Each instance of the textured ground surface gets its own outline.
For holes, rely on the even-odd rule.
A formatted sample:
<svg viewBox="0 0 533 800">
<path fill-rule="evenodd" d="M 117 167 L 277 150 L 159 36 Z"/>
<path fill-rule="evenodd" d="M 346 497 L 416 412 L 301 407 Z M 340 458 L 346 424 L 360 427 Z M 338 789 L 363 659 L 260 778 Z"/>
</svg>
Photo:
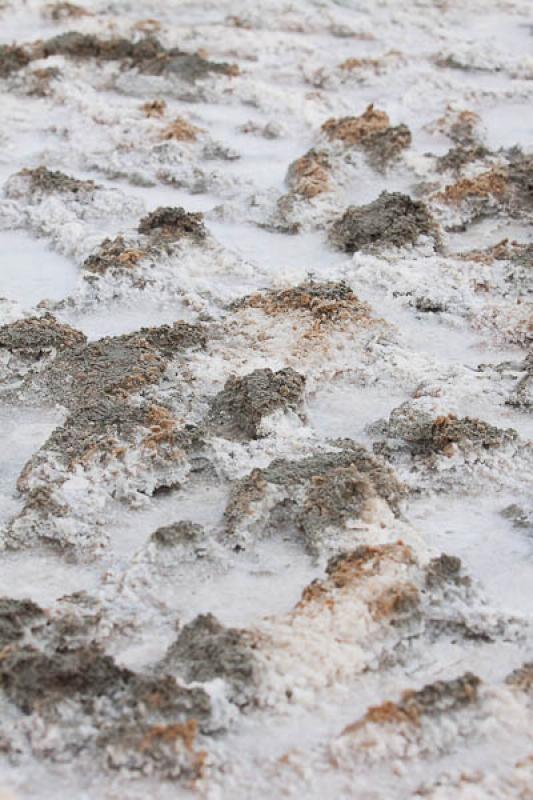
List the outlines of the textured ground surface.
<svg viewBox="0 0 533 800">
<path fill-rule="evenodd" d="M 320 798 L 470 800 L 533 797 L 533 421 L 532 290 L 533 282 L 533 18 L 530 0 L 260 0 L 89 0 L 79 3 L 0 0 L 0 798 L 208 798 Z"/>
</svg>

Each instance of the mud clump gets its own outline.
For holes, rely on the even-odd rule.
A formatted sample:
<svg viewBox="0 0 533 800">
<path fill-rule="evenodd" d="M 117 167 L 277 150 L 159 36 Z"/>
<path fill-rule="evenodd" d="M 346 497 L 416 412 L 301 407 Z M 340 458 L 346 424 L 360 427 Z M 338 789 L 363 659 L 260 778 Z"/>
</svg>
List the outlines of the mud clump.
<svg viewBox="0 0 533 800">
<path fill-rule="evenodd" d="M 142 725 L 159 722 L 183 722 L 193 716 L 203 723 L 209 719 L 211 708 L 209 698 L 202 689 L 187 689 L 178 685 L 174 678 L 166 674 L 139 673 L 120 666 L 90 638 L 90 627 L 67 611 L 48 618 L 38 606 L 28 600 L 20 601 L 3 598 L 0 602 L 0 634 L 4 644 L 0 660 L 0 691 L 25 714 L 36 714 L 61 726 L 64 722 L 59 706 L 66 702 L 75 703 L 83 714 L 96 714 L 100 718 L 99 731 L 103 738 L 107 733 L 116 733 L 125 721 Z M 23 639 L 34 632 L 38 634 L 31 637 L 31 644 Z"/>
<path fill-rule="evenodd" d="M 157 76 L 164 75 L 174 76 L 186 82 L 192 83 L 205 78 L 212 74 L 235 76 L 239 74 L 238 65 L 210 61 L 197 54 L 188 54 L 176 48 L 166 49 L 154 36 L 147 36 L 136 42 L 120 37 L 102 39 L 92 34 L 85 34 L 72 31 L 53 37 L 36 47 L 36 57 L 45 58 L 51 56 L 60 55 L 79 60 L 119 61 L 127 68 L 136 68 L 140 73 Z"/>
<path fill-rule="evenodd" d="M 513 429 L 502 429 L 478 419 L 469 417 L 459 418 L 452 414 L 432 418 L 430 415 L 412 408 L 408 402 L 391 411 L 389 421 L 384 425 L 385 441 L 374 443 L 374 452 L 391 455 L 394 450 L 405 448 L 414 456 L 428 457 L 438 455 L 452 456 L 457 448 L 464 450 L 475 448 L 489 450 L 503 446 L 516 440 L 519 434 Z"/>
<path fill-rule="evenodd" d="M 85 181 L 70 177 L 59 171 L 52 171 L 43 165 L 34 169 L 24 168 L 16 176 L 28 179 L 30 192 L 33 193 L 53 194 L 57 193 L 66 194 L 73 194 L 92 193 L 98 188 L 96 184 L 90 180 Z"/>
<path fill-rule="evenodd" d="M 25 49 L 17 45 L 0 45 L 0 78 L 4 79 L 8 77 L 13 73 L 22 69 L 28 65 L 32 59 L 30 53 Z"/>
<path fill-rule="evenodd" d="M 50 313 L 40 317 L 34 317 L 21 320 L 0 327 L 0 352 L 4 350 L 26 361 L 35 362 L 45 357 L 86 343 L 86 338 L 84 334 L 66 325 L 59 323 Z"/>
<path fill-rule="evenodd" d="M 74 31 L 70 31 L 55 36 L 45 41 L 40 47 L 40 57 L 45 58 L 59 55 L 81 60 L 94 59 L 105 61 L 122 60 L 130 60 L 134 62 L 147 60 L 158 57 L 165 51 L 156 39 L 147 37 L 137 43 L 124 38 L 118 37 L 110 39 L 101 39 L 93 34 L 85 34 Z"/>
<path fill-rule="evenodd" d="M 516 504 L 511 504 L 503 509 L 500 513 L 505 518 L 512 522 L 513 527 L 520 529 L 529 529 L 533 530 L 533 512 L 528 512 L 523 508 Z"/>
<path fill-rule="evenodd" d="M 26 714 L 32 713 L 45 703 L 53 705 L 70 696 L 77 695 L 84 706 L 93 702 L 98 698 L 124 686 L 129 675 L 127 670 L 119 668 L 111 658 L 102 654 L 95 648 L 86 647 L 63 653 L 45 654 L 32 645 L 25 645 L 13 649 L 0 660 L 0 687 L 9 698 L 13 702 Z"/>
<path fill-rule="evenodd" d="M 203 347 L 206 341 L 205 329 L 201 326 L 179 322 L 155 328 L 146 328 L 134 333 L 116 337 L 109 337 L 93 342 L 73 347 L 58 356 L 42 377 L 42 384 L 55 400 L 71 407 L 81 404 L 86 405 L 92 401 L 100 401 L 105 398 L 125 398 L 130 394 L 158 381 L 165 371 L 167 361 L 183 350 L 196 346 Z"/>
<path fill-rule="evenodd" d="M 248 307 L 262 309 L 267 315 L 275 315 L 295 311 L 307 313 L 316 321 L 321 322 L 348 320 L 368 320 L 370 316 L 370 307 L 358 299 L 346 282 L 318 282 L 311 281 L 279 291 L 274 290 L 249 296 L 237 301 L 231 306 L 232 310 Z"/>
<path fill-rule="evenodd" d="M 508 170 L 509 181 L 513 191 L 512 205 L 517 211 L 524 210 L 531 211 L 533 208 L 533 155 L 524 155 L 524 153 L 511 154 Z"/>
<path fill-rule="evenodd" d="M 390 124 L 389 116 L 384 112 L 374 109 L 374 105 L 369 105 L 363 114 L 357 117 L 346 117 L 338 119 L 332 118 L 327 120 L 322 126 L 322 131 L 331 140 L 338 140 L 342 142 L 346 145 L 358 145 L 378 132 L 386 130 Z"/>
<path fill-rule="evenodd" d="M 447 585 L 456 585 L 458 586 L 467 585 L 471 582 L 469 578 L 461 575 L 462 569 L 462 563 L 460 558 L 446 554 L 443 554 L 430 560 L 426 570 L 425 585 L 431 589 Z"/>
<path fill-rule="evenodd" d="M 165 114 L 167 106 L 166 102 L 161 99 L 156 99 L 154 100 L 145 102 L 142 106 L 141 109 L 146 117 L 151 118 L 162 118 Z"/>
<path fill-rule="evenodd" d="M 424 687 L 418 691 L 410 690 L 403 693 L 402 698 L 398 703 L 388 701 L 378 706 L 370 707 L 362 719 L 345 728 L 342 735 L 354 735 L 370 724 L 377 725 L 399 725 L 403 724 L 419 726 L 425 717 L 431 717 L 447 715 L 475 705 L 478 701 L 479 689 L 481 682 L 480 678 L 468 672 L 458 678 L 446 681 L 437 681 Z"/>
<path fill-rule="evenodd" d="M 379 521 L 385 506 L 389 513 L 398 514 L 400 502 L 406 490 L 388 466 L 365 449 L 346 440 L 336 443 L 341 451 L 320 453 L 297 461 L 275 459 L 266 469 L 256 469 L 234 486 L 225 511 L 226 531 L 231 536 L 238 536 L 248 529 L 255 530 L 259 524 L 262 533 L 271 533 L 279 529 L 292 530 L 302 538 L 309 552 L 316 555 L 329 537 L 342 529 L 349 519 L 360 519 L 368 523 Z M 258 520 L 255 513 L 260 507 L 267 515 Z"/>
<path fill-rule="evenodd" d="M 233 437 L 259 438 L 262 418 L 279 409 L 296 411 L 301 404 L 305 382 L 305 378 L 290 367 L 277 372 L 267 369 L 258 369 L 245 376 L 229 378 L 223 389 L 215 398 L 211 405 L 209 421 L 218 434 Z"/>
<path fill-rule="evenodd" d="M 506 677 L 506 684 L 526 693 L 533 696 L 533 662 L 528 662 L 516 669 Z"/>
<path fill-rule="evenodd" d="M 399 708 L 409 717 L 415 721 L 421 716 L 447 713 L 456 711 L 476 703 L 478 699 L 478 691 L 481 684 L 481 679 L 468 671 L 461 677 L 447 681 L 440 681 L 424 686 L 421 690 L 404 692 Z"/>
<path fill-rule="evenodd" d="M 178 50 L 169 50 L 163 57 L 150 62 L 143 62 L 139 70 L 152 75 L 159 75 L 163 74 L 177 77 L 181 80 L 191 83 L 208 78 L 212 73 L 229 77 L 237 77 L 240 73 L 238 65 L 225 62 L 212 62 L 197 54 L 191 54 L 183 53 Z"/>
<path fill-rule="evenodd" d="M 255 676 L 255 666 L 252 637 L 245 630 L 224 627 L 211 613 L 198 616 L 183 628 L 176 642 L 170 646 L 163 661 L 164 668 L 178 671 L 187 682 L 198 682 L 203 683 L 219 678 L 224 680 L 231 687 L 232 699 L 243 705 L 250 696 L 250 691 L 253 687 Z"/>
<path fill-rule="evenodd" d="M 363 114 L 358 117 L 346 117 L 338 119 L 329 119 L 322 125 L 322 131 L 328 139 L 340 141 L 346 146 L 355 146 L 361 148 L 367 156 L 369 162 L 374 168 L 383 171 L 390 162 L 398 157 L 402 151 L 411 145 L 412 137 L 409 128 L 405 125 L 391 126 L 389 116 L 384 112 L 374 109 L 373 105 L 369 105 Z"/>
<path fill-rule="evenodd" d="M 189 719 L 183 723 L 158 724 L 144 728 L 134 725 L 126 725 L 112 735 L 106 737 L 104 741 L 108 766 L 112 769 L 143 775 L 156 773 L 169 780 L 184 779 L 191 782 L 198 780 L 204 776 L 205 752 L 193 750 L 199 728 L 196 719 Z"/>
<path fill-rule="evenodd" d="M 44 385 L 52 397 L 68 407 L 108 398 L 123 398 L 147 385 L 155 383 L 159 380 L 165 369 L 165 361 L 154 348 L 129 336 L 105 339 L 72 348 L 69 352 L 57 357 L 43 377 Z"/>
<path fill-rule="evenodd" d="M 506 404 L 524 410 L 529 410 L 533 408 L 533 354 L 529 354 L 524 360 L 521 371 L 525 373 L 517 382 L 509 398 L 507 399 Z"/>
<path fill-rule="evenodd" d="M 130 272 L 135 269 L 140 260 L 147 255 L 147 251 L 134 247 L 129 247 L 126 243 L 123 237 L 119 235 L 113 239 L 106 239 L 101 243 L 96 252 L 87 257 L 82 266 L 88 272 L 100 275 L 103 275 L 109 272 L 113 274 L 119 273 Z"/>
<path fill-rule="evenodd" d="M 201 130 L 201 129 L 193 125 L 182 118 L 178 117 L 165 128 L 161 134 L 161 140 L 166 141 L 173 140 L 185 142 L 192 142 L 196 141 Z"/>
<path fill-rule="evenodd" d="M 346 252 L 351 252 L 378 247 L 402 247 L 415 244 L 420 236 L 430 236 L 436 239 L 437 230 L 436 224 L 427 208 L 422 202 L 414 201 L 409 197 L 400 193 L 383 192 L 378 199 L 367 205 L 358 207 L 353 206 L 348 208 L 340 219 L 335 222 L 329 233 L 329 240 L 336 247 Z"/>
<path fill-rule="evenodd" d="M 512 441 L 517 438 L 517 433 L 512 429 L 501 429 L 477 419 L 467 417 L 459 419 L 453 415 L 438 417 L 431 426 L 431 446 L 440 451 L 445 451 L 453 444 L 458 444 L 467 441 L 480 446 L 485 449 L 489 449 L 502 446 L 506 442 Z"/>
<path fill-rule="evenodd" d="M 437 170 L 441 173 L 449 171 L 457 174 L 461 172 L 462 168 L 468 164 L 485 159 L 491 153 L 484 145 L 475 145 L 470 147 L 466 147 L 462 145 L 457 145 L 449 150 L 445 155 L 438 158 L 436 162 Z"/>
<path fill-rule="evenodd" d="M 373 135 L 364 139 L 360 144 L 365 153 L 370 164 L 377 170 L 384 171 L 388 165 L 399 157 L 401 153 L 411 145 L 412 139 L 411 133 L 408 127 L 404 123 L 397 126 L 392 126 L 377 132 Z"/>
<path fill-rule="evenodd" d="M 99 453 L 101 460 L 104 453 L 119 449 L 119 443 L 133 442 L 140 427 L 149 428 L 149 409 L 129 405 L 125 402 L 116 401 L 111 398 L 102 397 L 94 402 L 78 406 L 68 417 L 64 424 L 55 429 L 43 446 L 43 450 L 55 453 L 58 459 L 69 468 L 93 455 Z M 30 494 L 26 507 L 29 507 L 34 499 Z M 60 509 L 49 509 L 54 511 L 54 515 L 60 515 Z"/>
<path fill-rule="evenodd" d="M 182 207 L 160 207 L 143 218 L 139 223 L 138 230 L 141 234 L 170 241 L 176 241 L 186 237 L 198 242 L 205 240 L 208 235 L 203 222 L 203 214 L 199 212 L 186 212 Z"/>
<path fill-rule="evenodd" d="M 326 570 L 327 578 L 322 580 L 315 580 L 304 589 L 299 606 L 301 608 L 316 603 L 326 607 L 335 605 L 335 597 L 360 591 L 365 582 L 388 571 L 407 573 L 416 563 L 411 549 L 402 542 L 398 542 L 375 546 L 362 545 L 353 550 L 343 551 L 329 559 Z M 416 586 L 411 582 L 397 577 L 394 581 L 383 586 L 377 585 L 368 600 L 368 609 L 373 618 L 381 624 L 385 620 L 396 628 L 420 619 L 420 595 Z"/>
<path fill-rule="evenodd" d="M 509 191 L 508 175 L 504 168 L 495 168 L 480 174 L 474 178 L 463 178 L 453 184 L 446 186 L 444 190 L 435 195 L 436 199 L 448 205 L 459 205 L 465 202 L 474 202 L 480 207 L 475 209 L 478 216 L 488 209 L 487 204 L 489 200 L 495 200 L 501 202 L 508 197 Z"/>
<path fill-rule="evenodd" d="M 151 541 L 157 545 L 164 548 L 172 548 L 184 545 L 191 545 L 196 543 L 204 535 L 204 530 L 202 526 L 190 521 L 180 521 L 170 525 L 159 527 L 151 536 Z"/>
<path fill-rule="evenodd" d="M 26 630 L 31 628 L 32 623 L 37 620 L 42 621 L 44 617 L 43 610 L 32 601 L 27 599 L 23 600 L 19 600 L 3 597 L 0 600 L 0 650 L 6 646 L 23 638 Z"/>
<path fill-rule="evenodd" d="M 330 162 L 326 152 L 313 149 L 292 163 L 289 167 L 286 178 L 286 182 L 290 189 L 297 194 L 307 199 L 311 199 L 329 190 L 330 182 Z"/>
</svg>

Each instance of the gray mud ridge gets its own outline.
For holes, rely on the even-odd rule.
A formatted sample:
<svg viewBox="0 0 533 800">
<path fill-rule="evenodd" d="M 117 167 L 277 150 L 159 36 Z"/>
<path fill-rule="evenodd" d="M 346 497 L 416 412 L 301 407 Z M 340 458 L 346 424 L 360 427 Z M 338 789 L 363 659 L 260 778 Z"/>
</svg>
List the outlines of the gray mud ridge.
<svg viewBox="0 0 533 800">
<path fill-rule="evenodd" d="M 70 31 L 43 41 L 24 46 L 3 46 L 0 50 L 0 77 L 5 77 L 25 67 L 33 60 L 61 56 L 77 61 L 118 62 L 126 69 L 135 69 L 144 74 L 155 76 L 167 75 L 191 83 L 204 79 L 212 74 L 234 76 L 238 74 L 238 68 L 235 64 L 211 61 L 199 55 L 187 53 L 177 48 L 166 49 L 154 36 L 146 36 L 136 42 L 123 37 L 105 39 L 92 34 Z"/>
</svg>

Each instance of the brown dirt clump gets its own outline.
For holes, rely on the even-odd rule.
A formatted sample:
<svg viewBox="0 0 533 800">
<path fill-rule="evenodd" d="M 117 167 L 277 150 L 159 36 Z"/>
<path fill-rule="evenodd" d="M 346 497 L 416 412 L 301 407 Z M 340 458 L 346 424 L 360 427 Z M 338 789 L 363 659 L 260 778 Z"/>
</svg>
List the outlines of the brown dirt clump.
<svg viewBox="0 0 533 800">
<path fill-rule="evenodd" d="M 436 162 L 437 170 L 441 173 L 449 171 L 457 174 L 461 172 L 462 168 L 468 164 L 485 159 L 491 152 L 483 145 L 478 144 L 470 147 L 466 147 L 462 145 L 458 145 L 450 149 L 445 155 L 438 158 Z"/>
<path fill-rule="evenodd" d="M 374 105 L 369 105 L 363 114 L 357 117 L 346 117 L 338 119 L 332 118 L 327 120 L 322 126 L 322 130 L 329 139 L 342 141 L 345 145 L 359 145 L 366 139 L 388 128 L 390 124 L 390 120 L 388 116 L 385 112 L 374 109 Z"/>
<path fill-rule="evenodd" d="M 320 322 L 347 320 L 368 320 L 370 316 L 370 307 L 359 299 L 345 282 L 327 282 L 321 283 L 311 281 L 298 286 L 282 290 L 254 294 L 242 299 L 233 304 L 232 308 L 237 309 L 245 307 L 262 309 L 268 315 L 283 314 L 292 311 L 304 312 Z"/>
<path fill-rule="evenodd" d="M 328 191 L 330 187 L 330 176 L 329 172 L 330 166 L 329 160 L 326 153 L 322 151 L 310 150 L 309 152 L 292 163 L 289 167 L 286 178 L 286 182 L 290 189 L 297 194 L 309 199 Z"/>
<path fill-rule="evenodd" d="M 343 588 L 350 585 L 355 584 L 363 578 L 380 573 L 383 562 L 389 560 L 409 565 L 415 563 L 414 556 L 410 548 L 402 542 L 397 542 L 373 547 L 365 544 L 352 551 L 339 554 L 329 560 L 326 570 L 328 577 L 336 588 Z"/>
<path fill-rule="evenodd" d="M 28 599 L 19 600 L 6 597 L 0 597 L 0 651 L 6 646 L 23 638 L 26 630 L 31 629 L 32 625 L 38 621 L 42 624 L 45 619 L 45 615 L 41 608 L 32 601 Z"/>
<path fill-rule="evenodd" d="M 58 355 L 39 380 L 43 388 L 58 402 L 69 407 L 101 401 L 107 398 L 122 399 L 146 386 L 157 382 L 165 372 L 167 361 L 182 351 L 194 346 L 204 347 L 206 339 L 205 330 L 200 326 L 178 322 L 171 325 L 142 329 L 134 333 L 115 337 L 108 337 L 92 342 L 71 347 Z"/>
<path fill-rule="evenodd" d="M 437 226 L 426 206 L 421 202 L 412 200 L 409 196 L 399 193 L 382 192 L 378 199 L 367 205 L 358 207 L 352 206 L 334 223 L 329 233 L 329 240 L 337 247 L 347 252 L 353 252 L 378 246 L 399 247 L 415 244 L 419 237 L 423 235 L 437 238 Z"/>
<path fill-rule="evenodd" d="M 59 171 L 53 171 L 44 166 L 40 166 L 34 169 L 26 168 L 19 171 L 17 176 L 29 179 L 30 191 L 33 193 L 39 193 L 50 194 L 57 193 L 74 194 L 91 193 L 99 187 L 92 180 L 80 180 L 67 175 Z"/>
<path fill-rule="evenodd" d="M 156 99 L 151 101 L 147 101 L 142 105 L 141 109 L 146 117 L 153 118 L 162 118 L 166 111 L 167 106 L 165 101 L 161 99 Z"/>
<path fill-rule="evenodd" d="M 517 689 L 533 696 L 533 662 L 528 662 L 513 671 L 506 679 L 507 684 Z"/>
<path fill-rule="evenodd" d="M 358 117 L 347 117 L 339 119 L 329 119 L 322 125 L 322 130 L 330 140 L 342 141 L 345 145 L 360 147 L 365 153 L 370 164 L 376 169 L 381 171 L 385 170 L 388 164 L 399 156 L 403 150 L 410 146 L 412 137 L 410 131 L 406 125 L 390 126 L 389 116 L 384 112 L 374 109 L 373 105 L 369 105 L 365 112 Z"/>
<path fill-rule="evenodd" d="M 190 545 L 195 543 L 203 536 L 204 530 L 200 525 L 187 520 L 183 520 L 169 525 L 159 527 L 151 536 L 151 541 L 157 545 L 164 548 L 171 548 L 183 545 Z"/>
<path fill-rule="evenodd" d="M 127 246 L 123 237 L 119 235 L 113 239 L 106 239 L 101 243 L 96 252 L 87 257 L 83 264 L 83 269 L 89 272 L 101 275 L 108 273 L 120 273 L 132 271 L 142 259 L 148 255 L 148 252 L 139 248 Z"/>
<path fill-rule="evenodd" d="M 21 70 L 29 64 L 32 59 L 30 53 L 23 47 L 16 45 L 0 45 L 0 78 L 7 78 L 14 72 Z"/>
<path fill-rule="evenodd" d="M 161 139 L 165 141 L 173 140 L 191 142 L 196 141 L 201 129 L 191 124 L 181 117 L 178 117 L 164 129 L 161 134 Z"/>
<path fill-rule="evenodd" d="M 352 57 L 347 59 L 339 65 L 339 69 L 348 72 L 353 72 L 362 69 L 370 68 L 376 71 L 378 71 L 381 66 L 380 60 L 372 58 L 358 58 Z"/>
<path fill-rule="evenodd" d="M 474 178 L 463 178 L 453 184 L 446 186 L 444 190 L 435 195 L 435 199 L 439 200 L 448 205 L 458 205 L 468 200 L 475 199 L 473 200 L 485 199 L 491 197 L 501 201 L 507 197 L 509 193 L 509 185 L 507 171 L 499 168 L 495 168 L 483 173 Z"/>
<path fill-rule="evenodd" d="M 207 233 L 203 221 L 203 214 L 199 212 L 186 212 L 182 207 L 159 207 L 141 220 L 138 227 L 139 233 L 164 240 L 175 241 L 186 237 L 198 242 L 206 239 Z"/>
<path fill-rule="evenodd" d="M 290 188 L 296 193 L 309 199 L 329 190 L 329 172 L 330 164 L 326 153 L 319 151 L 311 150 L 290 165 L 287 175 L 286 181 Z"/>
<path fill-rule="evenodd" d="M 477 447 L 486 450 L 501 447 L 516 440 L 518 434 L 513 428 L 502 429 L 478 419 L 469 417 L 459 418 L 452 414 L 445 415 L 435 418 L 425 414 L 414 413 L 407 402 L 393 410 L 384 428 L 384 433 L 387 438 L 374 444 L 374 451 L 389 456 L 396 450 L 408 449 L 414 457 L 429 457 L 437 455 L 451 456 L 457 448 L 465 450 Z"/>
<path fill-rule="evenodd" d="M 462 563 L 460 558 L 446 554 L 442 554 L 439 556 L 431 559 L 426 569 L 425 585 L 430 589 L 447 585 L 467 585 L 471 582 L 468 577 L 462 575 Z"/>
</svg>

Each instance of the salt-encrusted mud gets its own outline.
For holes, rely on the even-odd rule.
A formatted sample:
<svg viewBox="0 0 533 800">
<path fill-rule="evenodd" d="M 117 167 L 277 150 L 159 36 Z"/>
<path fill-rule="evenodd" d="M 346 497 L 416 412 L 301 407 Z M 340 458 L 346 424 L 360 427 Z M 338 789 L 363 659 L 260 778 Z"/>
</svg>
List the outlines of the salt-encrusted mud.
<svg viewBox="0 0 533 800">
<path fill-rule="evenodd" d="M 529 0 L 426 1 L 276 0 L 65 2 L 0 0 L 0 798 L 254 798 L 469 799 L 532 798 L 533 774 L 533 421 L 533 238 L 533 21 Z"/>
</svg>

